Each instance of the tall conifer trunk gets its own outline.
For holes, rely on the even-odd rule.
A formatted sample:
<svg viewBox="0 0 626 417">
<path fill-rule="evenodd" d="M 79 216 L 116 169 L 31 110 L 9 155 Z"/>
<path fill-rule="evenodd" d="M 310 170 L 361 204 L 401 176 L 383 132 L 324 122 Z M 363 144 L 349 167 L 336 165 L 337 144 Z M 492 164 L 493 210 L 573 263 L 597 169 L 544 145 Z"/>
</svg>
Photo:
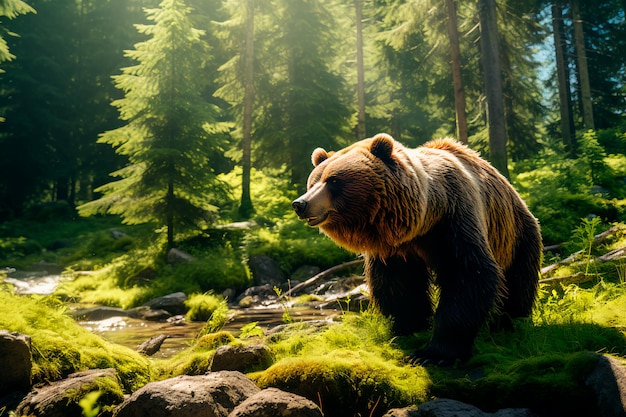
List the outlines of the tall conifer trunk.
<svg viewBox="0 0 626 417">
<path fill-rule="evenodd" d="M 354 0 L 356 14 L 355 18 L 356 24 L 356 54 L 357 76 L 357 96 L 358 106 L 357 137 L 357 141 L 366 137 L 366 127 L 365 104 L 364 69 L 363 47 L 362 24 L 362 0 Z"/>
<path fill-rule="evenodd" d="M 239 215 L 243 218 L 249 218 L 253 211 L 253 206 L 250 193 L 251 155 L 252 127 L 252 118 L 254 98 L 254 10 L 254 0 L 246 0 L 246 33 L 244 61 L 244 96 L 243 111 L 242 172 L 242 192 L 239 210 Z"/>
<path fill-rule="evenodd" d="M 552 5 L 552 15 L 553 31 L 556 59 L 556 63 L 558 84 L 561 134 L 563 143 L 569 154 L 573 156 L 574 148 L 574 129 L 569 77 L 569 68 L 567 56 L 565 52 L 565 40 L 563 30 L 562 0 L 556 0 Z"/>
<path fill-rule="evenodd" d="M 461 56 L 459 42 L 457 17 L 456 12 L 456 6 L 454 0 L 445 0 L 446 7 L 448 15 L 447 23 L 450 46 L 454 93 L 455 99 L 456 123 L 456 131 L 458 140 L 464 144 L 468 144 L 468 136 L 466 114 L 466 107 L 464 91 L 461 74 Z"/>
<path fill-rule="evenodd" d="M 595 129 L 589 77 L 586 53 L 585 40 L 581 15 L 578 0 L 572 0 L 572 9 L 577 61 L 583 113 L 583 120 L 584 124 L 587 129 Z"/>
<path fill-rule="evenodd" d="M 480 35 L 481 57 L 483 69 L 487 107 L 487 116 L 489 140 L 489 152 L 491 162 L 504 176 L 509 177 L 506 141 L 502 72 L 499 51 L 499 43 L 497 25 L 497 13 L 495 0 L 478 0 L 478 5 L 480 24 Z"/>
</svg>

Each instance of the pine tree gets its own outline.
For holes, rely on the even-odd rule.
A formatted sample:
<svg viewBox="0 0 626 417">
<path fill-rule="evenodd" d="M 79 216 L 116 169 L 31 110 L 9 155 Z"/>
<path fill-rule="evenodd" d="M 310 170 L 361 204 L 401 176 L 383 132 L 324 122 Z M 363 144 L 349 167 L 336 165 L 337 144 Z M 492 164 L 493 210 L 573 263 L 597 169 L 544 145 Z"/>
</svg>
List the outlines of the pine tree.
<svg viewBox="0 0 626 417">
<path fill-rule="evenodd" d="M 279 0 L 272 16 L 275 34 L 266 51 L 273 59 L 265 64 L 272 78 L 259 85 L 259 97 L 263 114 L 256 132 L 258 145 L 255 161 L 262 161 L 266 166 L 281 167 L 284 163 L 290 169 L 292 184 L 304 187 L 310 170 L 310 153 L 318 146 L 328 149 L 337 149 L 342 146 L 341 139 L 346 136 L 351 110 L 347 103 L 347 90 L 345 81 L 333 65 L 337 58 L 337 45 L 335 19 L 327 3 L 310 0 Z"/>
<path fill-rule="evenodd" d="M 211 164 L 212 158 L 221 153 L 225 136 L 225 127 L 217 122 L 218 109 L 202 97 L 205 85 L 199 73 L 209 56 L 207 44 L 200 38 L 203 32 L 192 27 L 190 19 L 191 9 L 181 0 L 163 0 L 157 9 L 145 9 L 148 20 L 155 23 L 150 25 L 135 25 L 139 32 L 149 36 L 148 40 L 135 45 L 135 49 L 125 53 L 139 64 L 122 69 L 122 74 L 114 77 L 115 85 L 125 93 L 125 97 L 113 102 L 120 112 L 121 119 L 127 122 L 124 126 L 104 133 L 98 141 L 116 147 L 116 152 L 129 158 L 129 165 L 111 174 L 122 178 L 96 189 L 104 196 L 79 208 L 84 214 L 102 212 L 122 215 L 125 222 L 131 224 L 152 222 L 167 229 L 167 249 L 174 246 L 175 227 L 191 228 L 201 226 L 202 222 L 209 221 L 218 208 L 212 203 L 224 197 L 226 189 L 218 180 Z"/>
<path fill-rule="evenodd" d="M 255 73 L 256 50 L 255 46 L 255 7 L 264 6 L 262 2 L 251 0 L 229 0 L 224 3 L 225 9 L 229 11 L 230 19 L 220 25 L 222 29 L 221 34 L 228 49 L 233 57 L 220 67 L 222 86 L 216 91 L 216 95 L 223 98 L 233 106 L 233 110 L 237 124 L 241 126 L 239 134 L 241 141 L 242 192 L 238 212 L 240 218 L 248 219 L 254 212 L 250 189 L 252 162 L 252 144 L 254 111 L 256 102 Z"/>
<path fill-rule="evenodd" d="M 0 17 L 5 17 L 12 19 L 20 15 L 30 13 L 34 13 L 36 9 L 34 9 L 26 3 L 20 0 L 4 0 L 0 2 Z M 9 51 L 9 49 L 7 42 L 4 38 L 4 36 L 0 36 L 0 62 L 11 60 L 16 57 Z M 6 35 L 11 34 L 3 27 L 0 33 Z"/>
<path fill-rule="evenodd" d="M 496 5 L 495 0 L 478 0 L 478 7 L 480 22 L 480 33 L 481 59 L 483 66 L 483 73 L 485 80 L 485 92 L 487 104 L 487 116 L 489 140 L 489 152 L 491 163 L 504 175 L 508 178 L 508 161 L 506 144 L 507 140 L 505 124 L 504 104 L 503 100 L 502 71 L 500 57 L 498 29 L 496 19 Z"/>
</svg>

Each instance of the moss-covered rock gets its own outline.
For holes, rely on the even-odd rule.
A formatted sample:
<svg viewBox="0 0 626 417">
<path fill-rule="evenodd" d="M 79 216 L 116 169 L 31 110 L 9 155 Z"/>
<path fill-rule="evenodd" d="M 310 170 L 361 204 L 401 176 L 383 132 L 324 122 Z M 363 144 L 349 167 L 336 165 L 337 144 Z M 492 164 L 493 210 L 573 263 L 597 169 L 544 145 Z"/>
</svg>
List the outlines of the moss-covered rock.
<svg viewBox="0 0 626 417">
<path fill-rule="evenodd" d="M 105 341 L 100 337 L 79 326 L 66 312 L 65 307 L 57 300 L 51 297 L 33 296 L 18 296 L 6 290 L 0 289 L 0 328 L 30 336 L 32 349 L 32 383 L 60 380 L 72 373 L 89 369 L 108 368 L 116 369 L 123 387 L 128 393 L 149 382 L 151 378 L 151 363 L 138 353 L 128 348 Z"/>
<path fill-rule="evenodd" d="M 101 416 L 111 415 L 112 410 L 116 404 L 120 404 L 124 399 L 123 391 L 119 382 L 114 368 L 92 370 L 71 374 L 65 379 L 36 387 L 21 401 L 16 410 L 17 415 L 49 417 L 82 417 L 85 409 L 101 411 Z M 96 393 L 90 397 L 89 393 Z M 89 399 L 86 404 L 85 398 Z"/>
</svg>

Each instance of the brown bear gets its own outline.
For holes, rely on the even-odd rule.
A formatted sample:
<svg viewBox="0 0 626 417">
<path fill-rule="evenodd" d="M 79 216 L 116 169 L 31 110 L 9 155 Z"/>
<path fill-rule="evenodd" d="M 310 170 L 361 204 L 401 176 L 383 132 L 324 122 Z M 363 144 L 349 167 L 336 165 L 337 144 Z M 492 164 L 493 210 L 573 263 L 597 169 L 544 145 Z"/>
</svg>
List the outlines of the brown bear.
<svg viewBox="0 0 626 417">
<path fill-rule="evenodd" d="M 340 246 L 365 256 L 365 276 L 369 285 L 371 301 L 384 315 L 392 317 L 395 334 L 405 335 L 428 328 L 432 321 L 432 336 L 428 346 L 412 355 L 412 363 L 449 365 L 456 361 L 469 359 L 477 331 L 491 314 L 505 321 L 530 315 L 536 298 L 542 249 L 542 242 L 538 222 L 506 178 L 475 152 L 451 139 L 435 140 L 415 149 L 406 148 L 387 134 L 379 134 L 372 138 L 365 139 L 337 152 L 328 152 L 318 147 L 312 154 L 313 170 L 309 176 L 306 193 L 293 202 L 293 207 L 299 217 L 307 220 L 310 226 L 318 227 Z M 438 305 L 433 315 L 432 283 L 439 287 Z"/>
</svg>

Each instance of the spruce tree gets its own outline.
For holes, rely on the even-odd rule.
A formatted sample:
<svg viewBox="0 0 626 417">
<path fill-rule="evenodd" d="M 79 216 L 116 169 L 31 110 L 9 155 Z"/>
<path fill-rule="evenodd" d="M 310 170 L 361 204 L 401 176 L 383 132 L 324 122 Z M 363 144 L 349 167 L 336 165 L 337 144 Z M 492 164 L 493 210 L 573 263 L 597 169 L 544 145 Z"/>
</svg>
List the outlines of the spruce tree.
<svg viewBox="0 0 626 417">
<path fill-rule="evenodd" d="M 208 46 L 202 39 L 203 32 L 193 27 L 190 19 L 191 9 L 181 0 L 163 0 L 157 9 L 146 9 L 147 18 L 155 24 L 135 25 L 139 32 L 148 36 L 148 40 L 136 44 L 134 50 L 127 51 L 126 55 L 139 63 L 122 69 L 122 74 L 113 77 L 117 87 L 125 92 L 124 98 L 113 101 L 126 124 L 119 128 L 105 132 L 98 141 L 116 147 L 116 152 L 129 158 L 129 165 L 111 174 L 121 178 L 96 189 L 104 195 L 99 199 L 81 206 L 81 212 L 88 214 L 100 212 L 120 214 L 127 224 L 153 222 L 167 229 L 167 249 L 174 246 L 175 228 L 199 227 L 218 211 L 214 203 L 225 196 L 226 189 L 218 180 L 211 162 L 214 157 L 221 154 L 225 136 L 225 127 L 218 122 L 218 108 L 208 102 L 203 95 L 205 88 L 201 70 L 209 56 Z"/>
</svg>

